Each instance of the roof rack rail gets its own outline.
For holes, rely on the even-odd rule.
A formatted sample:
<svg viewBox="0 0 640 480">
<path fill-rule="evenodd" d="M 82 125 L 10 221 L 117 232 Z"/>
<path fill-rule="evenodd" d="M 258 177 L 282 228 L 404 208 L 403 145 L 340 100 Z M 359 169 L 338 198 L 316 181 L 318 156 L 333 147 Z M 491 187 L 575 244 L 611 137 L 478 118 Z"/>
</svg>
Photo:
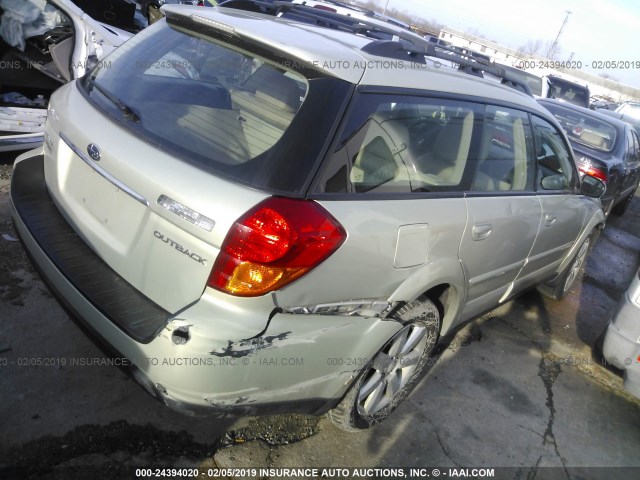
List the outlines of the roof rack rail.
<svg viewBox="0 0 640 480">
<path fill-rule="evenodd" d="M 382 21 L 374 24 L 360 18 L 356 18 L 325 10 L 280 0 L 228 0 L 221 3 L 220 7 L 225 7 L 251 11 L 276 16 L 287 14 L 287 18 L 328 28 L 362 35 L 369 38 L 373 41 L 362 48 L 363 52 L 373 55 L 427 64 L 425 56 L 448 61 L 458 65 L 458 71 L 481 77 L 488 74 L 501 79 L 502 84 L 532 96 L 532 92 L 528 84 L 509 74 L 506 70 L 473 51 L 451 46 L 435 44 L 414 33 L 395 26 L 381 25 Z"/>
<path fill-rule="evenodd" d="M 380 23 L 375 24 L 360 17 L 354 17 L 327 10 L 280 0 L 227 0 L 220 3 L 219 6 L 257 12 L 274 16 L 278 16 L 282 14 L 288 14 L 286 18 L 291 19 L 324 27 L 363 35 L 375 40 L 389 38 L 398 35 L 400 28 L 382 25 L 384 22 L 371 17 L 372 21 Z M 415 34 L 405 31 L 411 35 Z"/>
<path fill-rule="evenodd" d="M 528 95 L 533 96 L 531 89 L 528 84 L 508 73 L 506 69 L 484 58 L 476 56 L 476 52 L 456 47 L 439 45 L 423 40 L 418 44 L 414 43 L 408 44 L 404 41 L 374 41 L 365 46 L 361 50 L 373 55 L 388 56 L 395 58 L 402 58 L 403 52 L 406 48 L 405 57 L 409 55 L 416 58 L 423 57 L 436 58 L 449 61 L 458 65 L 458 70 L 474 76 L 483 76 L 487 74 L 500 78 L 502 84 L 520 91 Z"/>
</svg>

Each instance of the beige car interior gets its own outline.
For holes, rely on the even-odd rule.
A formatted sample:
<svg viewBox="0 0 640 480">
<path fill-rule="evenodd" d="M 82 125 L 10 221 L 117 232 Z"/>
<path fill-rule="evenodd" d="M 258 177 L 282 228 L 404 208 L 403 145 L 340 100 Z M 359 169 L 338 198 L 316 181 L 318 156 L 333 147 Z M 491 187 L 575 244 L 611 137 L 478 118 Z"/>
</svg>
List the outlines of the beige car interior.
<svg viewBox="0 0 640 480">
<path fill-rule="evenodd" d="M 178 118 L 174 121 L 185 129 L 186 136 L 183 140 L 189 147 L 208 156 L 211 149 L 220 150 L 219 160 L 232 165 L 246 162 L 270 149 L 281 137 L 293 119 L 301 103 L 298 82 L 269 66 L 263 65 L 256 70 L 239 89 L 235 89 L 230 92 L 232 109 L 212 108 L 200 105 L 188 105 L 176 112 Z"/>
<path fill-rule="evenodd" d="M 589 145 L 602 149 L 605 147 L 605 138 L 597 133 L 586 130 L 580 135 L 580 141 Z"/>
<path fill-rule="evenodd" d="M 399 187 L 411 184 L 430 186 L 456 186 L 461 182 L 469 154 L 474 120 L 473 112 L 469 111 L 449 118 L 446 124 L 438 126 L 439 130 L 432 143 L 423 154 L 416 151 L 409 146 L 420 140 L 413 137 L 411 131 L 412 125 L 421 120 L 417 115 L 417 110 L 409 110 L 407 115 L 393 115 L 376 113 L 364 124 L 363 131 L 353 136 L 349 143 L 361 147 L 352 155 L 353 163 L 351 169 L 350 178 L 357 191 L 374 191 L 383 186 L 387 188 L 392 184 Z"/>
<path fill-rule="evenodd" d="M 496 122 L 486 120 L 484 125 L 477 170 L 472 183 L 472 191 L 523 191 L 527 185 L 527 151 L 525 133 L 523 123 L 520 118 L 516 118 L 511 124 L 503 123 L 499 126 Z M 501 131 L 505 137 L 512 139 L 512 146 L 499 141 Z"/>
</svg>

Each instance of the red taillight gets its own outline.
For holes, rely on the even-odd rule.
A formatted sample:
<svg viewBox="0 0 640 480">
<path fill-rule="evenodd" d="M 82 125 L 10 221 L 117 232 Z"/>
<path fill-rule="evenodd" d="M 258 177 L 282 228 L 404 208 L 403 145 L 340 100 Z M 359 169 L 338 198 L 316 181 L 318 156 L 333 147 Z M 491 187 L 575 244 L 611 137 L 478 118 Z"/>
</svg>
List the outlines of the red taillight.
<svg viewBox="0 0 640 480">
<path fill-rule="evenodd" d="M 597 178 L 601 180 L 606 184 L 608 180 L 608 175 L 606 170 L 604 169 L 588 163 L 581 163 L 577 165 L 580 172 L 581 172 Z"/>
<path fill-rule="evenodd" d="M 284 286 L 312 269 L 333 253 L 346 240 L 346 233 L 340 224 L 323 208 L 315 202 L 306 200 L 296 200 L 278 197 L 270 197 L 253 208 L 234 223 L 224 241 L 209 278 L 208 285 L 224 292 L 239 296 L 256 296 L 264 294 Z"/>
</svg>

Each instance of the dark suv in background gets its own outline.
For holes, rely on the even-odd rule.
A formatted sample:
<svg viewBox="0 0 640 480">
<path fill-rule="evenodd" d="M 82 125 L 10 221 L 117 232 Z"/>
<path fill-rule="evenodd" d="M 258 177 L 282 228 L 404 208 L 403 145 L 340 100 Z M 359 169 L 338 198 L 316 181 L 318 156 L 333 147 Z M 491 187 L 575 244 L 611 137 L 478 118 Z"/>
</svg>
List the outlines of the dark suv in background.
<svg viewBox="0 0 640 480">
<path fill-rule="evenodd" d="M 587 108 L 589 107 L 590 93 L 588 86 L 573 82 L 555 75 L 543 76 L 542 87 L 542 97 L 555 99 L 575 105 Z"/>
</svg>

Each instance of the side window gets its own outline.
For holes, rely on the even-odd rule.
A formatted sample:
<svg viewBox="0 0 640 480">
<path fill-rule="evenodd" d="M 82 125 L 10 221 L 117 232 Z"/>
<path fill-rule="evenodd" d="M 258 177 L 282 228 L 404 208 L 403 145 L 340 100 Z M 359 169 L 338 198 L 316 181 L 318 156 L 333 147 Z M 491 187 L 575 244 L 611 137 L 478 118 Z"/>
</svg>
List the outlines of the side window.
<svg viewBox="0 0 640 480">
<path fill-rule="evenodd" d="M 467 178 L 467 165 L 476 123 L 481 107 L 472 103 L 418 97 L 366 94 L 361 94 L 356 100 L 328 166 L 322 177 L 320 188 L 323 192 L 386 193 L 448 191 L 462 191 Z"/>
<path fill-rule="evenodd" d="M 472 191 L 520 191 L 533 190 L 533 142 L 528 114 L 511 109 L 487 105 L 482 124 L 482 130 L 476 165 L 476 169 L 471 186 Z"/>
<path fill-rule="evenodd" d="M 537 189 L 544 191 L 573 191 L 576 180 L 576 171 L 569 148 L 558 130 L 550 123 L 538 117 L 533 116 L 534 141 L 537 164 Z"/>
<path fill-rule="evenodd" d="M 625 163 L 631 163 L 633 162 L 634 150 L 633 139 L 630 131 L 627 131 L 626 136 L 626 146 L 625 153 L 624 157 Z"/>
</svg>

